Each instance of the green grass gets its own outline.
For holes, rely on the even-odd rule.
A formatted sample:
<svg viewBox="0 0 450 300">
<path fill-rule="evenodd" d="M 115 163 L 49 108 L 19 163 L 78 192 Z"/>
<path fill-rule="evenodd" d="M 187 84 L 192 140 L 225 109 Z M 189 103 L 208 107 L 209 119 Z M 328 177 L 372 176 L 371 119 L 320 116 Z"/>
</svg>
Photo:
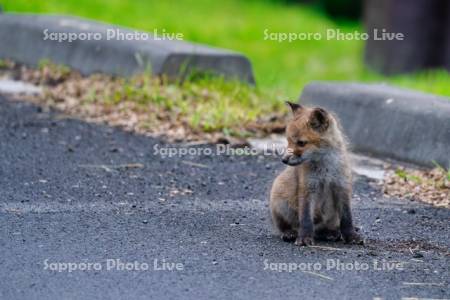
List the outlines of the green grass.
<svg viewBox="0 0 450 300">
<path fill-rule="evenodd" d="M 8 67 L 7 62 L 5 60 L 1 59 L 0 60 L 0 69 L 3 69 Z"/>
<path fill-rule="evenodd" d="M 447 170 L 436 162 L 437 161 L 432 161 L 432 162 L 435 166 L 437 168 L 446 175 L 447 180 L 450 181 L 450 168 Z"/>
<path fill-rule="evenodd" d="M 420 184 L 422 180 L 421 179 L 419 176 L 412 175 L 408 173 L 408 172 L 404 170 L 399 169 L 395 171 L 395 174 L 401 178 L 405 180 L 410 180 L 418 184 Z"/>
<path fill-rule="evenodd" d="M 362 31 L 360 23 L 335 23 L 319 11 L 305 6 L 282 4 L 273 0 L 248 0 L 244 1 L 232 0 L 217 1 L 209 0 L 146 1 L 98 0 L 51 0 L 41 1 L 19 0 L 3 0 L 4 7 L 6 12 L 32 12 L 61 13 L 81 16 L 148 31 L 156 29 L 182 33 L 185 40 L 204 43 L 215 46 L 237 50 L 248 56 L 253 64 L 257 82 L 260 87 L 293 99 L 297 98 L 304 85 L 313 80 L 343 80 L 373 82 L 383 82 L 442 95 L 450 96 L 450 75 L 445 71 L 424 72 L 419 74 L 386 78 L 369 71 L 362 62 L 364 41 L 340 41 L 314 40 L 287 42 L 264 40 L 264 30 L 271 32 L 318 32 L 324 34 L 327 28 L 337 28 L 344 32 Z"/>
<path fill-rule="evenodd" d="M 284 103 L 269 95 L 263 93 L 258 89 L 242 83 L 231 81 L 227 81 L 222 78 L 212 77 L 198 78 L 177 83 L 173 83 L 166 81 L 161 82 L 144 74 L 135 76 L 125 80 L 119 79 L 118 84 L 113 83 L 108 90 L 103 89 L 96 92 L 96 101 L 114 105 L 126 101 L 131 101 L 138 104 L 150 114 L 152 110 L 147 108 L 155 107 L 158 112 L 164 111 L 169 113 L 172 122 L 183 122 L 193 129 L 205 132 L 216 132 L 221 131 L 229 135 L 244 137 L 249 134 L 246 130 L 246 125 L 257 120 L 259 116 L 269 115 L 282 109 Z"/>
</svg>

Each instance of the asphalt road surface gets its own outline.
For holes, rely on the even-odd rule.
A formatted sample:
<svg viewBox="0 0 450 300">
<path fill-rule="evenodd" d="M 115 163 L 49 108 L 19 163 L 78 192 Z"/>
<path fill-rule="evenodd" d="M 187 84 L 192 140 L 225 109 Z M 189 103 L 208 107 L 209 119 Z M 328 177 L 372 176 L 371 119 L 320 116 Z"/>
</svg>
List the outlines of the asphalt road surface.
<svg viewBox="0 0 450 300">
<path fill-rule="evenodd" d="M 378 297 L 386 299 L 415 298 L 450 298 L 449 280 L 450 211 L 408 201 L 384 198 L 377 187 L 364 177 L 355 178 L 353 209 L 356 221 L 366 239 L 366 246 L 348 246 L 341 243 L 321 243 L 318 247 L 302 248 L 281 241 L 272 231 L 268 214 L 267 195 L 274 176 L 283 167 L 278 157 L 264 156 L 208 155 L 216 151 L 215 146 L 190 146 L 201 155 L 185 155 L 168 158 L 161 155 L 171 147 L 179 147 L 158 140 L 68 118 L 23 102 L 13 101 L 0 97 L 0 299 L 150 299 L 372 299 Z M 155 154 L 155 147 L 164 151 Z"/>
</svg>

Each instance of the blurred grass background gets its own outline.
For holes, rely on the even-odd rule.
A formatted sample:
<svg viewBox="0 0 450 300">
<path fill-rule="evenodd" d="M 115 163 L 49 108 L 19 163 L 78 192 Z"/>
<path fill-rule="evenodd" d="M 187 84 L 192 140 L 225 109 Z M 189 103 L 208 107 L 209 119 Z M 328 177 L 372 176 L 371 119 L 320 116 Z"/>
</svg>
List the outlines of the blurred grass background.
<svg viewBox="0 0 450 300">
<path fill-rule="evenodd" d="M 442 95 L 450 96 L 450 77 L 447 71 L 429 71 L 416 74 L 391 77 L 384 77 L 368 70 L 363 63 L 364 41 L 309 40 L 290 42 L 283 42 L 264 40 L 264 30 L 271 32 L 318 32 L 324 35 L 327 29 L 334 28 L 344 32 L 363 31 L 362 23 L 355 21 L 339 21 L 333 20 L 317 7 L 302 4 L 272 0 L 226 0 L 222 1 L 200 0 L 189 0 L 165 1 L 147 0 L 126 1 L 120 0 L 49 0 L 41 1 L 19 0 L 2 0 L 5 12 L 30 12 L 70 14 L 148 31 L 158 30 L 183 34 L 185 40 L 198 42 L 239 51 L 248 56 L 252 62 L 259 88 L 273 92 L 280 96 L 296 99 L 304 85 L 313 80 L 343 80 L 373 82 L 383 82 Z"/>
</svg>

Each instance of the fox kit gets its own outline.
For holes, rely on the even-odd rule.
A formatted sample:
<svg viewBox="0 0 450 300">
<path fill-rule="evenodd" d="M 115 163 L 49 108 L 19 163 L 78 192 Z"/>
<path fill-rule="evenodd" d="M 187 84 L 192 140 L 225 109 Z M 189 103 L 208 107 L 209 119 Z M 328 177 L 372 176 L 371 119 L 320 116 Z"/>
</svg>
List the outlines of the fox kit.
<svg viewBox="0 0 450 300">
<path fill-rule="evenodd" d="M 347 156 L 346 142 L 336 118 L 330 113 L 321 108 L 311 108 L 288 102 L 293 114 L 293 119 L 287 124 L 286 131 L 288 147 L 282 161 L 289 166 L 274 180 L 270 196 L 270 206 L 273 223 L 279 231 L 283 240 L 292 241 L 301 246 L 312 245 L 314 240 L 329 240 L 336 241 L 343 238 L 345 242 L 362 243 L 362 239 L 355 230 L 352 219 L 351 208 L 352 183 L 351 172 Z"/>
</svg>

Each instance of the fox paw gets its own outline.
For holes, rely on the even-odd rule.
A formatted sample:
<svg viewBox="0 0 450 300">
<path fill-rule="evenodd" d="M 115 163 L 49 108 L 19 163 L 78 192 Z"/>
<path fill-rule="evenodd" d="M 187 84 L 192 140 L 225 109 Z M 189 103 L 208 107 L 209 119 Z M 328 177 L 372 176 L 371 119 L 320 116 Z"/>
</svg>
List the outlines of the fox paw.
<svg viewBox="0 0 450 300">
<path fill-rule="evenodd" d="M 322 241 L 336 242 L 341 240 L 341 232 L 337 230 L 338 231 L 334 231 L 328 230 L 326 231 L 316 232 L 314 238 L 315 240 Z"/>
<path fill-rule="evenodd" d="M 312 237 L 310 236 L 306 236 L 304 237 L 297 237 L 296 242 L 295 240 L 295 245 L 302 246 L 310 246 L 314 244 L 314 241 Z"/>
<path fill-rule="evenodd" d="M 341 234 L 339 232 L 335 232 L 337 233 L 328 234 L 325 239 L 328 241 L 332 242 L 336 242 L 341 240 Z"/>
<path fill-rule="evenodd" d="M 345 243 L 349 244 L 364 245 L 364 241 L 360 234 L 355 231 L 353 231 L 349 233 L 342 233 L 342 237 L 343 237 Z"/>
<path fill-rule="evenodd" d="M 286 232 L 281 235 L 281 239 L 285 242 L 293 242 L 295 241 L 297 237 L 297 233 L 295 232 Z"/>
</svg>

